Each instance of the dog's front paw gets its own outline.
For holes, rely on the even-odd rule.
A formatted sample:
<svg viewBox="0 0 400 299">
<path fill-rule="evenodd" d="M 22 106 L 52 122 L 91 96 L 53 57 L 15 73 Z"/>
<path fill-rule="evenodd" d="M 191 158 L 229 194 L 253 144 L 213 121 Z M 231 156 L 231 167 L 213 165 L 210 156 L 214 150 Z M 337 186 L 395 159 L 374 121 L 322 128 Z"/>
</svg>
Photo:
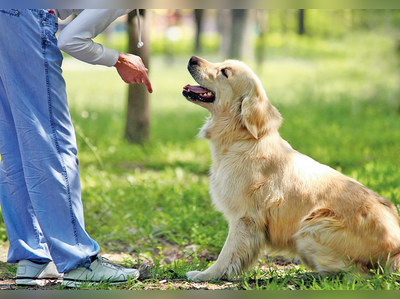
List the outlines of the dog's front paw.
<svg viewBox="0 0 400 299">
<path fill-rule="evenodd" d="M 204 281 L 208 280 L 204 272 L 200 271 L 189 271 L 191 272 L 187 272 L 186 275 L 188 279 L 189 280 L 198 282 L 200 281 Z"/>
</svg>

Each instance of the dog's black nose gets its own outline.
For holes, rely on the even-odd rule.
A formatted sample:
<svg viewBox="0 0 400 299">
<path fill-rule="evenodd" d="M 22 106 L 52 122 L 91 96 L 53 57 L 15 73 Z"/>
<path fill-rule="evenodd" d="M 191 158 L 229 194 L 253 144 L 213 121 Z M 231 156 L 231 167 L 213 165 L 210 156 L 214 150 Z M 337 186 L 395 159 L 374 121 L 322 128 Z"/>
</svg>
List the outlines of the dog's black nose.
<svg viewBox="0 0 400 299">
<path fill-rule="evenodd" d="M 189 64 L 192 65 L 198 65 L 199 59 L 198 57 L 194 56 L 192 56 L 189 61 Z"/>
</svg>

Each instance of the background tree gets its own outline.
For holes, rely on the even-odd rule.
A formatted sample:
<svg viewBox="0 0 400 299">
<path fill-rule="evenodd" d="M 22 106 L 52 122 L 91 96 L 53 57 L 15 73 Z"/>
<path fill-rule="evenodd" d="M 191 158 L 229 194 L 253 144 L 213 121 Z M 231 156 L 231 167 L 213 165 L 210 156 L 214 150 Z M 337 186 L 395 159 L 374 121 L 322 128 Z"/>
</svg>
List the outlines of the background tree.
<svg viewBox="0 0 400 299">
<path fill-rule="evenodd" d="M 262 66 L 266 56 L 267 47 L 266 40 L 266 36 L 268 32 L 269 28 L 268 19 L 268 11 L 266 10 L 257 10 L 256 13 L 256 22 L 258 30 L 257 29 L 258 33 L 256 42 L 255 53 L 255 58 L 257 62 L 258 71 L 260 74 L 262 70 Z"/>
<path fill-rule="evenodd" d="M 305 10 L 303 9 L 299 9 L 298 14 L 298 19 L 299 23 L 298 30 L 299 35 L 301 35 L 305 34 Z"/>
<path fill-rule="evenodd" d="M 127 114 L 125 133 L 125 138 L 130 142 L 141 144 L 149 138 L 150 117 L 149 104 L 149 95 L 144 84 L 130 84 L 128 93 Z M 145 19 L 145 10 L 140 10 L 142 37 L 144 44 L 143 48 L 137 48 L 138 38 L 138 29 L 136 15 L 136 10 L 133 10 L 128 16 L 128 33 L 129 41 L 128 52 L 141 57 L 146 67 L 150 69 L 149 64 L 150 45 L 149 38 L 149 22 L 147 16 Z"/>
<path fill-rule="evenodd" d="M 244 9 L 232 9 L 231 12 L 232 17 L 231 22 L 231 37 L 229 50 L 228 57 L 234 59 L 241 59 L 242 57 L 244 34 L 246 27 L 247 20 L 248 10 Z"/>
<path fill-rule="evenodd" d="M 196 9 L 194 10 L 195 18 L 196 29 L 195 42 L 195 53 L 201 53 L 202 50 L 201 45 L 200 39 L 202 30 L 202 25 L 204 13 L 204 9 Z"/>
<path fill-rule="evenodd" d="M 232 17 L 230 9 L 219 9 L 217 12 L 216 17 L 216 21 L 218 28 L 219 34 L 221 38 L 219 50 L 219 54 L 224 55 L 222 56 L 226 57 L 230 46 L 230 35 L 231 29 L 230 31 L 231 21 Z"/>
</svg>

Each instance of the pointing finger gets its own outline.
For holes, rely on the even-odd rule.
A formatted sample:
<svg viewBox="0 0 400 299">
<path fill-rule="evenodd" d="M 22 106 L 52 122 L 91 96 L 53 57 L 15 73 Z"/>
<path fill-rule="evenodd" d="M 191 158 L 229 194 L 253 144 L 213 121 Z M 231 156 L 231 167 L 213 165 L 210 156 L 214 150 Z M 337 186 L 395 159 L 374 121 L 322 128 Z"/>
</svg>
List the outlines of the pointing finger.
<svg viewBox="0 0 400 299">
<path fill-rule="evenodd" d="M 144 73 L 142 79 L 143 79 L 143 83 L 144 83 L 149 93 L 152 93 L 153 91 L 151 83 L 146 73 Z"/>
</svg>

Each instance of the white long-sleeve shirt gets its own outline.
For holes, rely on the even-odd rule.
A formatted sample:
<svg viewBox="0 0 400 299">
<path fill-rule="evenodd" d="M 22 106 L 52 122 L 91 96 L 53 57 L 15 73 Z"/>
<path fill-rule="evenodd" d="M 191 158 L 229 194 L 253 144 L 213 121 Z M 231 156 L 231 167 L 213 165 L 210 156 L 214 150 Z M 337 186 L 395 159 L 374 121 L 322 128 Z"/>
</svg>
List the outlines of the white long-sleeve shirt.
<svg viewBox="0 0 400 299">
<path fill-rule="evenodd" d="M 109 67 L 115 65 L 119 57 L 119 52 L 115 50 L 107 48 L 103 45 L 94 42 L 93 39 L 102 32 L 115 20 L 119 17 L 129 13 L 133 9 L 54 9 L 55 12 L 58 18 L 65 19 L 72 14 L 76 14 L 78 16 L 63 29 L 61 31 L 58 38 L 58 46 L 61 50 L 78 59 L 87 63 L 104 65 Z"/>
</svg>

